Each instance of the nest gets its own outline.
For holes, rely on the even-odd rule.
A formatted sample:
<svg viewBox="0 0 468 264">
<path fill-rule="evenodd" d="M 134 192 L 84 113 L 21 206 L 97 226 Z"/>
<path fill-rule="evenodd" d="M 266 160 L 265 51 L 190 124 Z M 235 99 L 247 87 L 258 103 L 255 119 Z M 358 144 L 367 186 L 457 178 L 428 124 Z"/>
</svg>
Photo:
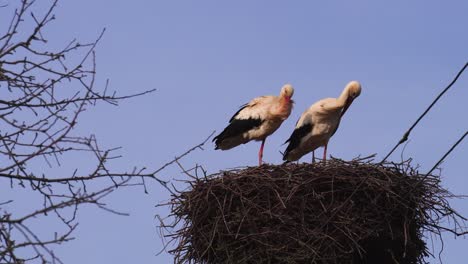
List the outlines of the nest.
<svg viewBox="0 0 468 264">
<path fill-rule="evenodd" d="M 355 160 L 348 162 L 337 159 L 331 159 L 325 163 L 305 164 L 265 165 L 221 172 L 210 176 L 193 177 L 188 181 L 190 188 L 174 195 L 170 203 L 177 229 L 168 234 L 177 244 L 170 252 L 175 255 L 175 263 L 368 263 L 425 263 L 423 258 L 430 254 L 423 239 L 423 233 L 427 231 L 439 233 L 441 220 L 447 217 L 460 220 L 461 216 L 451 209 L 446 199 L 450 194 L 440 186 L 440 178 L 433 175 L 421 175 L 407 164 L 375 164 L 368 160 Z"/>
</svg>

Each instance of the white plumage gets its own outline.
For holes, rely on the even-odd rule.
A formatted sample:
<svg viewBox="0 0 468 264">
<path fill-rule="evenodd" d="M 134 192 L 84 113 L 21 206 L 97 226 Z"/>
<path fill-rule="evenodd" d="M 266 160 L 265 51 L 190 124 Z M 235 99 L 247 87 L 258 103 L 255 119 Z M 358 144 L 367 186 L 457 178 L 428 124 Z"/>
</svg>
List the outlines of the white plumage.
<svg viewBox="0 0 468 264">
<path fill-rule="evenodd" d="M 291 98 L 294 92 L 293 88 L 290 84 L 286 84 L 282 88 L 279 96 L 263 96 L 252 99 L 250 102 L 242 106 L 240 110 L 233 115 L 229 122 L 229 125 L 218 135 L 213 140 L 216 145 L 216 149 L 226 150 L 248 142 L 252 140 L 262 141 L 259 153 L 259 164 L 261 165 L 262 161 L 264 144 L 266 138 L 277 130 L 281 126 L 282 122 L 288 118 L 291 112 L 293 104 Z"/>
<path fill-rule="evenodd" d="M 324 152 L 323 159 L 326 160 L 326 155 L 328 142 L 338 128 L 341 118 L 344 114 L 355 98 L 359 96 L 361 92 L 361 85 L 356 81 L 350 81 L 338 98 L 328 98 L 320 100 L 308 108 L 301 116 L 297 123 L 294 131 L 286 143 L 289 143 L 283 156 L 283 160 L 288 161 L 296 161 L 309 152 L 313 152 L 313 160 L 314 158 L 314 150 L 324 145 Z"/>
</svg>

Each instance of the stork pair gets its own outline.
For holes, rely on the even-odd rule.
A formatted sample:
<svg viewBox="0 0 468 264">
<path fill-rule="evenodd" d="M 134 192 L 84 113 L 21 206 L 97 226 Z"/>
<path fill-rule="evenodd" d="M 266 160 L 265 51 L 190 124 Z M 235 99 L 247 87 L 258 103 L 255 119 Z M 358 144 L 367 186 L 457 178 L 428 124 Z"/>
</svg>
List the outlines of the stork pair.
<svg viewBox="0 0 468 264">
<path fill-rule="evenodd" d="M 290 84 L 286 84 L 282 88 L 279 96 L 263 96 L 255 98 L 248 103 L 242 106 L 231 118 L 227 127 L 218 135 L 213 140 L 216 145 L 216 149 L 226 150 L 248 142 L 252 140 L 262 141 L 258 156 L 260 166 L 262 164 L 263 150 L 266 138 L 277 130 L 285 119 L 289 118 L 293 105 L 291 98 L 294 92 L 293 88 Z M 289 138 L 285 143 L 289 143 L 283 155 L 283 160 L 288 161 L 296 161 L 306 154 L 312 152 L 312 160 L 315 160 L 314 150 L 322 146 L 324 147 L 323 160 L 326 160 L 327 146 L 330 138 L 334 135 L 338 128 L 341 119 L 355 98 L 359 96 L 361 92 L 361 85 L 356 81 L 350 81 L 338 98 L 326 98 L 318 101 L 305 110 L 296 124 L 295 129 Z"/>
</svg>

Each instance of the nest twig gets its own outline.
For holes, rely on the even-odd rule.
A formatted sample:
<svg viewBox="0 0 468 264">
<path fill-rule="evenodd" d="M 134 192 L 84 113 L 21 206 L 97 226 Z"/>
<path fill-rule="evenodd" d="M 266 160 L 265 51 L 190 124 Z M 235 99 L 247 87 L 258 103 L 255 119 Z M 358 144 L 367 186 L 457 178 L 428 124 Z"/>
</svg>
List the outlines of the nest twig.
<svg viewBox="0 0 468 264">
<path fill-rule="evenodd" d="M 194 176 L 188 181 L 190 188 L 174 195 L 170 204 L 178 229 L 166 235 L 176 241 L 176 246 L 170 251 L 175 257 L 175 263 L 388 263 L 424 263 L 424 257 L 430 254 L 423 239 L 423 233 L 427 231 L 438 234 L 447 230 L 460 235 L 457 230 L 463 230 L 465 219 L 452 209 L 446 199 L 453 196 L 440 186 L 440 178 L 434 175 L 421 175 L 407 163 L 397 164 L 392 163 L 375 164 L 368 160 L 345 161 L 331 158 L 327 163 L 270 165 L 225 171 L 209 176 Z M 455 228 L 441 227 L 441 221 L 447 218 L 454 220 Z"/>
</svg>

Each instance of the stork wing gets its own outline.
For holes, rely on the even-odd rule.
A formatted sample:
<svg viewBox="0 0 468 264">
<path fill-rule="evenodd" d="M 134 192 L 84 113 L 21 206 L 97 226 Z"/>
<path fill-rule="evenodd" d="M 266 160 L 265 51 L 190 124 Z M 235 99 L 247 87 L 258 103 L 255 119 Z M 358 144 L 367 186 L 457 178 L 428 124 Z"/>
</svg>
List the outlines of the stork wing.
<svg viewBox="0 0 468 264">
<path fill-rule="evenodd" d="M 258 97 L 250 101 L 249 103 L 242 105 L 240 109 L 233 115 L 229 121 L 229 124 L 220 134 L 213 138 L 213 140 L 216 144 L 218 148 L 224 149 L 227 141 L 230 138 L 242 137 L 244 133 L 252 129 L 259 127 L 265 120 L 268 105 L 264 101 L 269 99 L 267 95 L 262 97 Z M 241 138 L 237 145 L 248 141 Z"/>
<path fill-rule="evenodd" d="M 286 150 L 286 152 L 288 152 L 298 146 L 303 138 L 305 137 L 312 131 L 313 125 L 312 123 L 307 123 L 295 129 L 288 140 L 285 143 L 285 144 L 289 142 L 289 144 Z"/>
<path fill-rule="evenodd" d="M 301 115 L 301 116 L 297 122 L 296 121 L 296 125 L 295 129 L 289 138 L 284 144 L 289 143 L 285 151 L 283 156 L 283 160 L 286 160 L 290 152 L 299 147 L 304 138 L 308 137 L 311 133 L 314 126 L 312 119 L 307 110 Z"/>
<path fill-rule="evenodd" d="M 229 121 L 230 123 L 235 119 L 265 119 L 265 115 L 267 114 L 268 107 L 267 102 L 270 98 L 270 96 L 262 96 L 252 99 L 250 102 L 243 105 L 240 108 L 231 118 Z"/>
</svg>

